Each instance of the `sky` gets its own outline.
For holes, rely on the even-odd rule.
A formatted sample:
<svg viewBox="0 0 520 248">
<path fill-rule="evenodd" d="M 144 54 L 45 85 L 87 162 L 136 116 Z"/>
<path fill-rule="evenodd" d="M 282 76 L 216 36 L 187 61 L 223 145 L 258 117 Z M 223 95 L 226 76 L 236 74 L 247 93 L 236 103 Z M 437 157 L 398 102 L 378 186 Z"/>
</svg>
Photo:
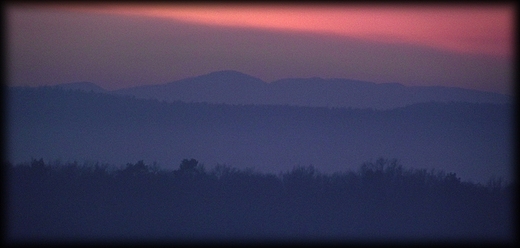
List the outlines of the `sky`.
<svg viewBox="0 0 520 248">
<path fill-rule="evenodd" d="M 418 5 L 288 4 L 283 5 L 243 4 L 183 4 L 91 4 L 13 4 L 5 6 L 7 43 L 7 84 L 11 86 L 34 86 L 86 81 L 94 83 L 109 90 L 145 85 L 162 84 L 189 77 L 197 76 L 220 70 L 236 70 L 269 82 L 284 78 L 343 78 L 382 83 L 395 82 L 410 86 L 449 86 L 495 92 L 512 95 L 514 91 L 513 79 L 514 45 L 514 5 L 469 5 Z"/>
</svg>

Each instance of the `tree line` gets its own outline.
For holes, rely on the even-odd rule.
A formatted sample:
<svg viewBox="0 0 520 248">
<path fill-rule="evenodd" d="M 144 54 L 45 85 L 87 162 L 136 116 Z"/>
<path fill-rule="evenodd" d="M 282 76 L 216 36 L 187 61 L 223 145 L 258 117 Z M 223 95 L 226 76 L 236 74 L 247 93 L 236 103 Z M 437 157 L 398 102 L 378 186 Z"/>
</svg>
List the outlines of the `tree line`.
<svg viewBox="0 0 520 248">
<path fill-rule="evenodd" d="M 209 170 L 195 159 L 183 159 L 176 170 L 164 170 L 154 165 L 145 164 L 143 160 L 118 168 L 109 164 L 91 163 L 62 163 L 58 161 L 46 163 L 41 159 L 15 165 L 8 164 L 7 238 L 12 241 L 49 240 L 109 241 L 118 240 L 175 240 L 179 241 L 223 240 L 344 241 L 383 241 L 390 240 L 506 242 L 512 240 L 512 200 L 514 185 L 495 178 L 484 184 L 461 181 L 456 174 L 433 170 L 404 168 L 396 159 L 381 159 L 361 165 L 358 170 L 323 174 L 312 166 L 296 166 L 291 170 L 277 174 L 256 172 L 252 169 L 239 169 L 225 165 L 217 165 Z"/>
</svg>

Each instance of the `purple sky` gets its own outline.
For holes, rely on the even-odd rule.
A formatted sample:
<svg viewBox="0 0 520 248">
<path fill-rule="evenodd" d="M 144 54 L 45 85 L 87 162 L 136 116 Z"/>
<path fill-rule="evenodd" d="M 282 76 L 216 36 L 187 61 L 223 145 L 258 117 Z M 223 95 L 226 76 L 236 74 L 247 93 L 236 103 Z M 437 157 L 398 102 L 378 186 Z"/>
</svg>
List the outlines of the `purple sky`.
<svg viewBox="0 0 520 248">
<path fill-rule="evenodd" d="M 461 26 L 473 23 L 461 20 L 459 29 L 487 31 L 458 38 L 476 44 L 472 52 L 464 52 L 460 45 L 452 49 L 426 34 L 446 34 L 441 27 L 434 29 L 423 20 L 424 30 L 420 26 L 406 27 L 415 32 L 417 37 L 425 37 L 422 41 L 413 41 L 414 33 L 398 33 L 389 25 L 388 29 L 396 35 L 372 33 L 365 36 L 355 33 L 335 33 L 331 22 L 312 22 L 321 15 L 337 16 L 337 27 L 349 22 L 342 14 L 354 16 L 346 7 L 345 12 L 325 10 L 308 14 L 307 27 L 319 23 L 332 28 L 326 32 L 309 31 L 302 28 L 275 27 L 262 19 L 262 14 L 272 12 L 242 13 L 242 17 L 255 16 L 261 24 L 234 25 L 230 18 L 220 20 L 210 19 L 199 21 L 188 15 L 177 18 L 164 18 L 156 10 L 154 15 L 134 14 L 143 12 L 144 5 L 124 14 L 104 7 L 96 9 L 103 11 L 82 10 L 52 6 L 34 6 L 10 5 L 5 8 L 7 20 L 7 45 L 8 85 L 51 85 L 70 82 L 88 81 L 110 90 L 146 84 L 160 84 L 221 70 L 236 70 L 269 82 L 286 77 L 311 77 L 356 79 L 379 83 L 398 82 L 407 85 L 430 85 L 453 86 L 509 94 L 513 94 L 513 60 L 511 49 L 506 46 L 513 41 L 492 40 L 484 35 L 489 32 L 484 28 Z M 492 24 L 493 16 L 510 15 L 512 20 L 512 6 L 510 11 L 483 13 L 476 25 Z M 445 23 L 456 28 L 458 23 L 439 13 L 430 15 L 430 23 Z M 512 24 L 501 25 L 502 19 L 486 29 L 508 31 L 503 37 L 512 37 Z M 492 52 L 478 52 L 478 45 L 488 47 L 499 42 Z M 377 39 L 378 35 L 388 37 L 400 37 L 399 42 Z M 280 22 L 274 12 L 264 17 Z M 403 17 L 403 12 L 395 12 L 394 17 Z M 288 25 L 293 21 L 298 24 L 297 19 L 288 19 Z M 369 12 L 375 17 L 385 14 Z M 202 17 L 213 17 L 206 11 Z M 307 13 L 294 10 L 295 15 Z M 407 10 L 411 17 L 416 12 Z M 210 24 L 219 21 L 218 25 Z M 360 20 L 364 23 L 370 20 Z"/>
</svg>

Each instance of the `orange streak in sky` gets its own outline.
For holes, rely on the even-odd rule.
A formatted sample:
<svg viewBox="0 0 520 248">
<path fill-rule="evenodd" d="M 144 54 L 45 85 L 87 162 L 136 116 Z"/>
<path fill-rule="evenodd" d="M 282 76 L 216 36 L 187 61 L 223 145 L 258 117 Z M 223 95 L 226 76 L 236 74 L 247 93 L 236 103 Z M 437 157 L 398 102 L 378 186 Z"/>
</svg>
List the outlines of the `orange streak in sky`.
<svg viewBox="0 0 520 248">
<path fill-rule="evenodd" d="M 465 53 L 483 54 L 499 56 L 511 56 L 513 52 L 513 15 L 514 7 L 507 5 L 491 5 L 413 6 L 406 6 L 320 5 L 313 6 L 305 5 L 156 5 L 106 5 L 94 6 L 75 6 L 81 9 L 114 14 L 135 15 L 173 19 L 209 25 L 229 26 L 296 31 L 341 35 L 382 42 L 391 42 L 413 44 Z"/>
</svg>

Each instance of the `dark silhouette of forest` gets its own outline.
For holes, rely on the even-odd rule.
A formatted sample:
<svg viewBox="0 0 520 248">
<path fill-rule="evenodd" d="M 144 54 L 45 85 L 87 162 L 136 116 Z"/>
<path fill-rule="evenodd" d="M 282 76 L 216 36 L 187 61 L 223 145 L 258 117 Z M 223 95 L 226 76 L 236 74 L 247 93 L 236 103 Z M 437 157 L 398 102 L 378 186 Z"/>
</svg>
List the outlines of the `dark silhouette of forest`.
<svg viewBox="0 0 520 248">
<path fill-rule="evenodd" d="M 291 170 L 277 174 L 255 172 L 251 169 L 239 169 L 224 165 L 217 165 L 209 169 L 195 159 L 185 159 L 172 170 L 165 170 L 139 161 L 120 168 L 112 165 L 89 162 L 84 163 L 55 161 L 46 163 L 41 159 L 15 165 L 8 164 L 7 225 L 6 233 L 7 241 L 19 242 L 42 241 L 133 241 L 297 241 L 384 242 L 388 241 L 435 242 L 513 242 L 513 185 L 493 178 L 486 184 L 461 181 L 457 174 L 423 169 L 407 169 L 396 160 L 381 159 L 361 165 L 358 170 L 323 174 L 312 166 L 296 166 Z"/>
</svg>

